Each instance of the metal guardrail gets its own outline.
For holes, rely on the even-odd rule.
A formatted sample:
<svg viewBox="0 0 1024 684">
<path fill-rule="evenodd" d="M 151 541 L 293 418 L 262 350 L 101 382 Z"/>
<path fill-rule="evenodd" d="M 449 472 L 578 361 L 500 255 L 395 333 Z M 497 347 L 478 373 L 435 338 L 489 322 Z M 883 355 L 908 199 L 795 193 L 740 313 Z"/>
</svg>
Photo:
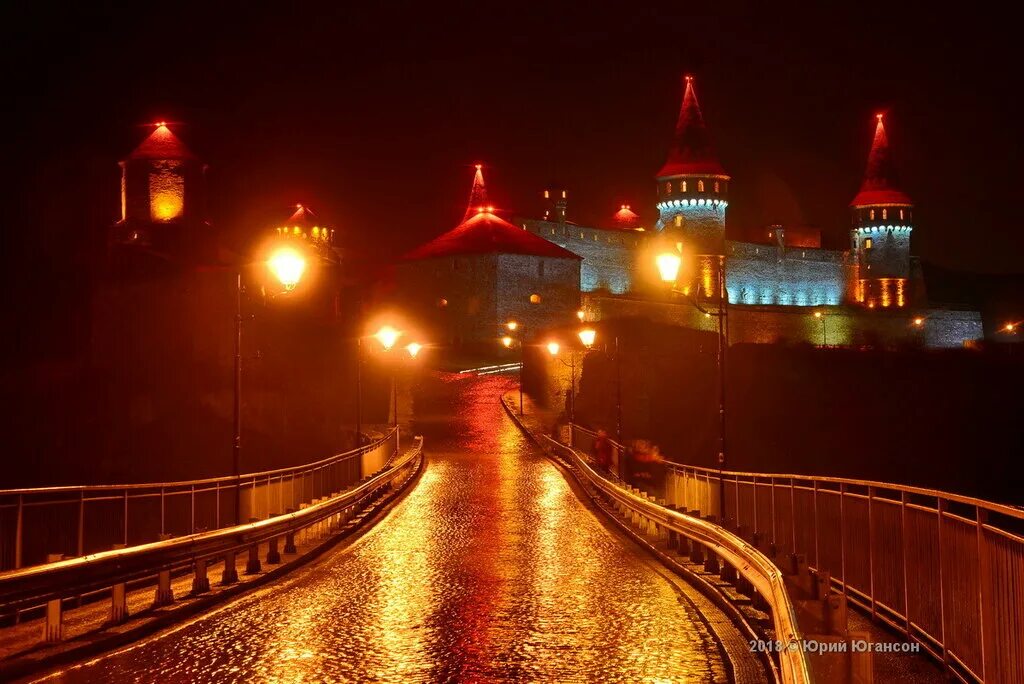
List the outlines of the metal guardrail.
<svg viewBox="0 0 1024 684">
<path fill-rule="evenodd" d="M 798 626 L 795 609 L 785 586 L 782 572 L 770 559 L 739 536 L 714 523 L 670 509 L 628 489 L 620 483 L 595 470 L 579 452 L 545 435 L 548 446 L 566 456 L 584 477 L 614 502 L 664 529 L 673 531 L 705 546 L 730 565 L 753 586 L 770 608 L 777 640 L 789 645 L 778 654 L 782 681 L 788 684 L 798 684 L 810 681 L 809 669 Z"/>
<path fill-rule="evenodd" d="M 0 490 L 0 571 L 46 562 L 48 555 L 82 556 L 111 549 L 115 544 L 131 546 L 157 541 L 164 535 L 184 536 L 235 524 L 235 493 L 238 489 L 239 521 L 265 518 L 331 494 L 380 469 L 397 449 L 397 432 L 392 428 L 383 438 L 366 446 L 304 465 L 233 476 L 173 482 L 83 486 L 65 486 Z"/>
<path fill-rule="evenodd" d="M 741 529 L 764 536 L 782 553 L 804 554 L 811 569 L 829 571 L 835 589 L 876 618 L 917 642 L 959 679 L 966 682 L 1024 682 L 1024 509 L 926 488 L 872 481 L 807 475 L 724 471 L 725 508 Z M 719 512 L 719 470 L 666 462 L 665 501 L 707 515 Z M 596 434 L 574 425 L 574 443 L 586 452 Z"/>
<path fill-rule="evenodd" d="M 284 539 L 303 529 L 343 513 L 408 473 L 409 467 L 422 455 L 422 438 L 418 438 L 417 447 L 394 459 L 381 471 L 349 490 L 295 511 L 246 524 L 72 558 L 0 573 L 0 605 L 4 613 L 11 613 L 77 595 L 81 595 L 174 570 L 196 566 L 198 575 L 200 561 L 220 559 L 236 553 L 274 539 Z M 393 438 L 391 434 L 377 446 Z M 205 563 L 200 571 L 205 575 Z"/>
</svg>

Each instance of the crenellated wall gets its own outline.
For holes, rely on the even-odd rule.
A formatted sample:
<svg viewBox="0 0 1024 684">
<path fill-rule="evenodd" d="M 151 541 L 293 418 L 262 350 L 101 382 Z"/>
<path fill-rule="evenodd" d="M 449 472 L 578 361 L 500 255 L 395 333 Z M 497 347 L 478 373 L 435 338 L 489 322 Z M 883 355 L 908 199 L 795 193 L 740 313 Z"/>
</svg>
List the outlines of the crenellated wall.
<svg viewBox="0 0 1024 684">
<path fill-rule="evenodd" d="M 840 251 L 797 247 L 787 248 L 776 245 L 763 245 L 729 241 L 727 245 L 726 277 L 729 301 L 736 304 L 798 306 L 840 305 L 847 297 L 847 284 L 850 280 L 852 266 L 846 253 Z"/>
<path fill-rule="evenodd" d="M 637 256 L 645 238 L 645 232 L 619 229 L 603 229 L 566 223 L 561 223 L 520 218 L 517 223 L 527 230 L 583 257 L 580 272 L 580 289 L 584 292 L 604 290 L 617 295 L 625 294 L 636 289 L 634 274 L 638 267 Z"/>
</svg>

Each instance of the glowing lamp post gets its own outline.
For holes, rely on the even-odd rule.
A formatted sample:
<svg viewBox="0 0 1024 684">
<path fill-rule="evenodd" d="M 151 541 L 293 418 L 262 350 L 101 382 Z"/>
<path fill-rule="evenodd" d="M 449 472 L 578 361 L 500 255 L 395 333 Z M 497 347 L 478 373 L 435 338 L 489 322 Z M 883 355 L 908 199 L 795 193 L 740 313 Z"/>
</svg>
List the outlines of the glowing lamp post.
<svg viewBox="0 0 1024 684">
<path fill-rule="evenodd" d="M 559 342 L 553 340 L 546 343 L 546 348 L 551 357 L 558 360 L 562 364 L 570 369 L 569 410 L 570 434 L 570 443 L 572 440 L 572 427 L 575 423 L 575 383 L 576 371 L 575 356 L 570 350 L 569 355 L 569 362 L 567 363 L 559 357 L 561 346 Z M 578 332 L 578 336 L 585 349 L 590 349 L 596 338 L 596 330 L 590 328 L 586 328 Z"/>
<path fill-rule="evenodd" d="M 590 328 L 586 328 L 577 333 L 582 344 L 588 349 L 592 347 L 596 338 L 596 330 Z"/>
<path fill-rule="evenodd" d="M 412 342 L 405 347 L 406 351 L 407 351 L 411 358 L 416 358 L 418 354 L 424 346 L 416 342 Z"/>
<path fill-rule="evenodd" d="M 393 327 L 385 325 L 386 326 L 381 327 L 374 336 L 381 344 L 385 351 L 390 351 L 400 337 L 402 333 Z"/>
<path fill-rule="evenodd" d="M 827 339 L 826 316 L 822 312 L 816 311 L 813 315 L 815 319 L 821 320 L 822 336 L 822 346 L 825 347 L 827 346 Z"/>
<path fill-rule="evenodd" d="M 726 355 L 728 346 L 727 333 L 728 301 L 726 290 L 725 257 L 717 254 L 717 311 L 706 310 L 701 304 L 698 297 L 700 289 L 699 283 L 695 295 L 691 296 L 689 286 L 679 290 L 676 285 L 680 272 L 682 259 L 678 251 L 667 251 L 655 256 L 655 262 L 661 281 L 669 286 L 671 294 L 688 297 L 693 305 L 706 317 L 716 316 L 718 323 L 718 338 L 717 361 L 719 376 L 719 390 L 718 394 L 719 412 L 719 514 L 720 522 L 725 522 L 725 491 L 724 472 L 726 461 Z M 820 311 L 814 315 L 821 318 Z"/>
<path fill-rule="evenodd" d="M 520 350 L 519 361 L 519 415 L 523 416 L 523 377 L 524 353 L 522 341 L 520 339 L 519 346 Z M 507 349 L 511 349 L 515 340 L 511 335 L 506 335 L 501 338 L 502 345 Z M 509 320 L 505 326 L 510 333 L 516 332 L 519 327 L 518 321 L 513 320 Z"/>
<path fill-rule="evenodd" d="M 292 248 L 286 247 L 275 251 L 267 261 L 268 268 L 277 280 L 289 291 L 297 285 L 306 268 L 306 261 L 300 252 Z"/>
<path fill-rule="evenodd" d="M 235 525 L 241 524 L 240 496 L 241 444 L 242 421 L 241 416 L 242 394 L 242 345 L 243 317 L 242 308 L 243 290 L 241 271 L 236 272 L 234 354 L 233 424 L 232 461 L 232 472 L 235 479 Z M 267 271 L 288 291 L 293 290 L 299 282 L 306 268 L 306 260 L 302 253 L 292 247 L 283 247 L 273 252 L 266 261 Z"/>
</svg>

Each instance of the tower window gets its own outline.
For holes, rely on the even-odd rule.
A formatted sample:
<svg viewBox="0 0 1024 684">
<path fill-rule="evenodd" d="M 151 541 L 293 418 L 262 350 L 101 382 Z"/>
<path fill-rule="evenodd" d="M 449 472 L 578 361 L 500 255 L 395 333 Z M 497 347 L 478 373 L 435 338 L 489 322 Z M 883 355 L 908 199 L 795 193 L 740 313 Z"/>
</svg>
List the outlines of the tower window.
<svg viewBox="0 0 1024 684">
<path fill-rule="evenodd" d="M 899 214 L 900 220 L 904 220 L 904 210 L 902 209 L 900 209 Z"/>
<path fill-rule="evenodd" d="M 687 181 L 683 180 L 680 185 L 680 189 L 683 193 L 687 191 Z"/>
<path fill-rule="evenodd" d="M 872 249 L 873 245 L 873 239 L 871 238 L 865 238 L 864 243 L 864 250 L 868 250 Z"/>
<path fill-rule="evenodd" d="M 534 293 L 530 295 L 529 299 L 530 303 L 534 304 L 538 304 L 541 302 L 541 298 L 539 294 Z"/>
<path fill-rule="evenodd" d="M 887 209 L 882 208 L 882 220 L 887 220 Z"/>
<path fill-rule="evenodd" d="M 672 190 L 672 186 L 671 182 L 667 182 L 665 186 L 666 195 L 667 194 L 671 194 Z"/>
<path fill-rule="evenodd" d="M 698 192 L 704 192 L 705 189 L 703 180 L 699 180 L 698 183 Z"/>
<path fill-rule="evenodd" d="M 677 214 L 674 218 L 674 222 L 676 227 L 681 227 L 682 225 L 682 216 Z"/>
<path fill-rule="evenodd" d="M 718 181 L 715 181 L 714 186 L 714 191 L 716 194 L 719 193 L 720 189 L 720 185 Z"/>
<path fill-rule="evenodd" d="M 872 222 L 875 218 L 875 212 L 873 209 L 869 211 L 869 220 L 872 220 Z"/>
</svg>

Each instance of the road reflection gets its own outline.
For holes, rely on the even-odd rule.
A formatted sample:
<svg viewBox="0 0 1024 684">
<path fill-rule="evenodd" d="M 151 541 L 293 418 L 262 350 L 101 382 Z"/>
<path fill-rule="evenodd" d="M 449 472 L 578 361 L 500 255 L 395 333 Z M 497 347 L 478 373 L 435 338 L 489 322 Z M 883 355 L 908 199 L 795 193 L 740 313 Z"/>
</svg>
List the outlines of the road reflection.
<svg viewBox="0 0 1024 684">
<path fill-rule="evenodd" d="M 169 633 L 60 675 L 62 681 L 220 682 L 225 681 L 485 681 L 508 680 L 579 681 L 723 681 L 727 678 L 714 639 L 692 609 L 645 555 L 609 531 L 577 498 L 558 469 L 532 448 L 504 414 L 497 400 L 510 381 L 502 377 L 471 378 L 445 375 L 424 383 L 415 401 L 414 431 L 425 434 L 430 462 L 418 484 L 382 522 L 357 542 L 283 581 Z"/>
</svg>

